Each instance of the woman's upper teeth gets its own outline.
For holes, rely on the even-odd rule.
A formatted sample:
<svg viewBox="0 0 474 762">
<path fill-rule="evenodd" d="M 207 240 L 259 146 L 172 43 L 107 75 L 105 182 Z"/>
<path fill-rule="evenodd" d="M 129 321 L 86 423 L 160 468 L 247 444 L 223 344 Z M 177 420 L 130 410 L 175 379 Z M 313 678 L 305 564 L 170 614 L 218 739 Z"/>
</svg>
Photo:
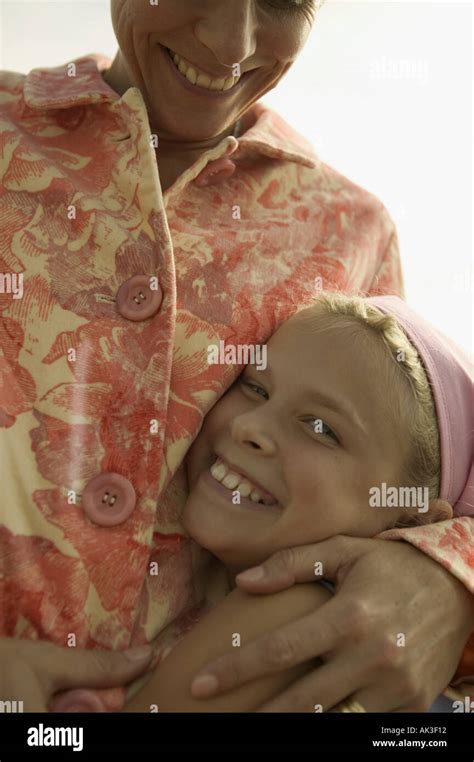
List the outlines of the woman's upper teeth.
<svg viewBox="0 0 474 762">
<path fill-rule="evenodd" d="M 251 482 L 245 477 L 234 471 L 223 461 L 218 457 L 216 461 L 212 466 L 210 470 L 212 477 L 229 489 L 239 491 L 242 497 L 248 497 L 255 502 L 261 502 L 267 505 L 271 505 L 276 503 L 275 499 L 268 493 L 263 493 L 262 490 Z"/>
<path fill-rule="evenodd" d="M 208 74 L 201 72 L 195 67 L 176 53 L 170 50 L 171 57 L 179 70 L 192 84 L 214 91 L 225 91 L 230 89 L 239 81 L 240 77 L 230 76 L 226 78 L 211 78 Z"/>
</svg>

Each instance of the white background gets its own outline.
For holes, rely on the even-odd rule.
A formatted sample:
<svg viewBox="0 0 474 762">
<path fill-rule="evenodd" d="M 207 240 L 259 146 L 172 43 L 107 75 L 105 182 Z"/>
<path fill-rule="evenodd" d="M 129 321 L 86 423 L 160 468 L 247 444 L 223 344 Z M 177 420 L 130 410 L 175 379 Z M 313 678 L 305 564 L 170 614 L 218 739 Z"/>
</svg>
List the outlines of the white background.
<svg viewBox="0 0 474 762">
<path fill-rule="evenodd" d="M 306 48 L 281 84 L 263 99 L 311 141 L 322 159 L 356 182 L 377 195 L 387 207 L 398 227 L 408 303 L 472 353 L 472 10 L 470 2 L 426 2 L 367 0 L 328 0 L 320 12 Z M 0 68 L 24 72 L 36 67 L 56 66 L 95 51 L 114 57 L 116 44 L 109 16 L 109 0 L 0 0 Z"/>
</svg>

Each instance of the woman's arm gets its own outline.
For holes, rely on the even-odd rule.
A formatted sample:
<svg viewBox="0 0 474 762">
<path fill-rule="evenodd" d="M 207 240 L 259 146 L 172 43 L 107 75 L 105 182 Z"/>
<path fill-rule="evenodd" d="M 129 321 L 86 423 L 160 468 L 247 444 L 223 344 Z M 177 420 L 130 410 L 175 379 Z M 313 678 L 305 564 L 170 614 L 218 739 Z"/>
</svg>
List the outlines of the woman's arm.
<svg viewBox="0 0 474 762">
<path fill-rule="evenodd" d="M 191 630 L 158 667 L 151 678 L 141 691 L 126 704 L 124 712 L 148 712 L 153 711 L 166 712 L 244 712 L 252 711 L 281 691 L 316 665 L 316 660 L 266 676 L 208 701 L 198 701 L 191 696 L 190 687 L 194 674 L 209 661 L 230 651 L 239 638 L 242 646 L 282 625 L 312 613 L 333 596 L 317 582 L 301 584 L 280 592 L 268 595 L 252 595 L 236 588 Z"/>
<path fill-rule="evenodd" d="M 259 679 L 268 672 L 284 665 L 286 669 L 324 655 L 324 665 L 305 676 L 262 707 L 263 711 L 306 711 L 316 700 L 326 711 L 350 696 L 368 711 L 426 711 L 452 679 L 464 647 L 474 626 L 473 598 L 453 575 L 408 543 L 337 536 L 313 545 L 296 547 L 276 553 L 264 563 L 262 576 L 253 581 L 238 577 L 238 586 L 255 594 L 268 594 L 314 578 L 315 558 L 322 564 L 326 578 L 337 581 L 337 590 L 333 598 L 319 610 L 240 649 L 234 649 L 206 666 L 200 673 L 216 677 L 217 689 L 206 693 L 205 703 L 223 691 L 233 690 L 246 681 Z M 271 657 L 277 650 L 279 658 L 271 663 Z"/>
</svg>

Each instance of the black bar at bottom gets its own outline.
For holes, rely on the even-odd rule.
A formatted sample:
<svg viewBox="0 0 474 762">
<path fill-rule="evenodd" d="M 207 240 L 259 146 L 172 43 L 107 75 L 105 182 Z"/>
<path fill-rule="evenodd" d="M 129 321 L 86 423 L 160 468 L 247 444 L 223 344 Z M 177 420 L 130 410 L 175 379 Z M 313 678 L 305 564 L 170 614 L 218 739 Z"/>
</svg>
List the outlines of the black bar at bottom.
<svg viewBox="0 0 474 762">
<path fill-rule="evenodd" d="M 0 714 L 0 761 L 5 762 L 28 759 L 103 759 L 109 754 L 134 754 L 133 762 L 141 762 L 140 753 L 201 746 L 240 750 L 289 746 L 293 748 L 304 747 L 314 750 L 340 750 L 348 753 L 355 752 L 378 756 L 416 753 L 419 760 L 455 756 L 456 762 L 474 761 L 474 717 L 470 714 L 230 714 L 164 714 L 151 714 Z"/>
</svg>

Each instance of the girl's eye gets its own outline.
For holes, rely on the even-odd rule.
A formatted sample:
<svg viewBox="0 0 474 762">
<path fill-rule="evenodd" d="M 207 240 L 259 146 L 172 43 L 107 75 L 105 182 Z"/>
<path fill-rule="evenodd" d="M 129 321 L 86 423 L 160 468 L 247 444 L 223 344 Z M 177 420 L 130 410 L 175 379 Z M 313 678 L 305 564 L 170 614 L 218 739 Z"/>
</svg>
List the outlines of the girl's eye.
<svg viewBox="0 0 474 762">
<path fill-rule="evenodd" d="M 322 434 L 331 438 L 338 443 L 339 441 L 337 436 L 334 432 L 322 419 L 318 418 L 312 418 L 307 421 L 311 426 L 312 429 L 315 434 Z"/>
<path fill-rule="evenodd" d="M 241 378 L 240 382 L 243 386 L 247 387 L 250 391 L 266 399 L 269 397 L 266 392 L 263 388 L 256 384 Z"/>
</svg>

